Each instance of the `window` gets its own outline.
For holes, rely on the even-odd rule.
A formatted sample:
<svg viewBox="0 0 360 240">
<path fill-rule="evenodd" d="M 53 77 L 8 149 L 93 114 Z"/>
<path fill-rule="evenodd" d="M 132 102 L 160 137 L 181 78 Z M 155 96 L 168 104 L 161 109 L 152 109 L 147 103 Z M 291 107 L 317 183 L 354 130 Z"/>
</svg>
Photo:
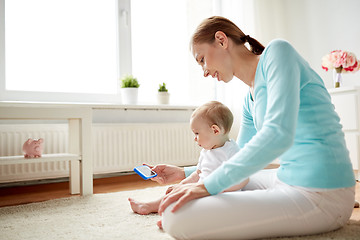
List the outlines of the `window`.
<svg viewBox="0 0 360 240">
<path fill-rule="evenodd" d="M 212 14 L 212 0 L 193 1 L 175 0 L 170 1 L 164 0 L 37 0 L 0 0 L 0 100 L 46 101 L 67 102 L 120 102 L 119 91 L 119 78 L 125 74 L 133 74 L 140 82 L 140 103 L 150 104 L 156 102 L 157 86 L 165 81 L 171 94 L 171 103 L 178 104 L 194 103 L 198 100 L 210 99 L 214 96 L 215 88 L 210 79 L 203 80 L 201 69 L 194 61 L 189 51 L 189 41 L 194 28 L 202 19 Z"/>
<path fill-rule="evenodd" d="M 212 15 L 213 1 L 209 0 L 194 1 L 190 0 L 131 0 L 132 50 L 132 57 L 133 61 L 132 70 L 134 76 L 137 77 L 141 85 L 139 92 L 139 100 L 143 102 L 147 101 L 156 102 L 156 94 L 158 85 L 164 82 L 166 83 L 170 93 L 170 102 L 173 104 L 193 104 L 214 98 L 215 90 L 215 81 L 209 78 L 204 80 L 201 68 L 195 61 L 190 51 L 189 46 L 190 39 L 193 32 L 201 20 Z"/>
<path fill-rule="evenodd" d="M 131 0 L 131 10 L 132 16 L 131 20 L 132 30 L 132 45 L 133 73 L 138 79 L 141 85 L 140 92 L 140 101 L 155 101 L 156 94 L 159 84 L 165 82 L 170 93 L 172 100 L 177 99 L 188 99 L 188 61 L 189 49 L 188 45 L 189 39 L 189 35 L 187 29 L 187 1 L 181 0 L 175 0 L 171 1 L 165 0 Z"/>
<path fill-rule="evenodd" d="M 119 26 L 118 15 L 118 1 L 114 0 L 105 1 L 95 0 L 2 0 L 2 10 L 5 14 L 4 24 L 5 28 L 4 34 L 5 46 L 5 74 L 2 78 L 2 85 L 4 92 L 8 95 L 15 96 L 15 100 L 23 99 L 21 95 L 27 96 L 27 100 L 48 100 L 52 101 L 67 100 L 74 101 L 88 98 L 88 101 L 109 100 L 118 93 L 119 64 L 118 35 Z M 120 4 L 128 1 L 119 1 Z"/>
<path fill-rule="evenodd" d="M 12 0 L 6 2 L 5 24 L 6 62 L 6 88 L 10 90 L 51 92 L 101 93 L 116 93 L 116 88 L 110 86 L 116 86 L 117 74 L 117 57 L 116 26 L 115 1 L 87 0 L 59 0 L 55 1 L 43 0 Z"/>
</svg>

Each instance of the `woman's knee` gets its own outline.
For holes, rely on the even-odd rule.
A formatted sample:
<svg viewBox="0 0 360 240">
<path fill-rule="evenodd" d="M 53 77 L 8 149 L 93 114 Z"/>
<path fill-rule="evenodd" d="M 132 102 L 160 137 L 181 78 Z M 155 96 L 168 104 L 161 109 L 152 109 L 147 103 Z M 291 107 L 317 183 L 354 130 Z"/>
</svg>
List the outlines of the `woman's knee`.
<svg viewBox="0 0 360 240">
<path fill-rule="evenodd" d="M 190 234 L 195 231 L 196 224 L 193 220 L 193 216 L 189 215 L 191 213 L 188 211 L 186 211 L 186 206 L 174 213 L 170 211 L 174 208 L 172 203 L 163 213 L 162 218 L 162 226 L 165 232 L 167 233 L 176 239 L 191 239 L 192 235 Z"/>
</svg>

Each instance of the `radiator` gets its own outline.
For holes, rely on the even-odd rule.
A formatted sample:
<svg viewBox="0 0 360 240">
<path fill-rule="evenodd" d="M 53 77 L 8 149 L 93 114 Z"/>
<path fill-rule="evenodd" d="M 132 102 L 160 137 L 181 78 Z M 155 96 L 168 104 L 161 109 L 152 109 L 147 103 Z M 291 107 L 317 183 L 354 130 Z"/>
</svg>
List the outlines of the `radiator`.
<svg viewBox="0 0 360 240">
<path fill-rule="evenodd" d="M 164 163 L 176 165 L 191 165 L 196 164 L 200 153 L 200 149 L 193 140 L 193 136 L 188 123 L 152 123 L 146 124 L 93 124 L 92 135 L 92 147 L 94 174 L 102 174 L 132 171 L 134 167 L 143 163 L 153 164 Z M 44 138 L 44 153 L 62 153 L 67 152 L 68 144 L 68 128 L 67 124 L 48 124 L 44 125 L 38 124 L 0 124 L 0 156 L 22 155 L 22 145 L 29 138 Z M 45 162 L 43 163 L 36 163 L 9 165 L 0 166 L 0 183 L 19 181 L 65 177 L 69 175 L 67 162 Z"/>
</svg>

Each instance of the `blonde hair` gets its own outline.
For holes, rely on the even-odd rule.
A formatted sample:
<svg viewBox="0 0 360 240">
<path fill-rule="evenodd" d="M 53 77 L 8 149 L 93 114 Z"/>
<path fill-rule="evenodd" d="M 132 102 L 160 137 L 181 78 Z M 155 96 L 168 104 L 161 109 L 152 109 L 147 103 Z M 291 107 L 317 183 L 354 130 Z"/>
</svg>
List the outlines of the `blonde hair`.
<svg viewBox="0 0 360 240">
<path fill-rule="evenodd" d="M 191 118 L 202 117 L 208 124 L 210 128 L 212 125 L 216 125 L 223 129 L 224 129 L 225 133 L 226 134 L 230 132 L 233 122 L 233 115 L 229 108 L 223 104 L 217 101 L 210 101 L 200 106 L 196 109 L 194 111 L 192 114 Z"/>
<path fill-rule="evenodd" d="M 202 21 L 202 23 L 198 26 L 193 35 L 191 39 L 190 46 L 191 48 L 194 44 L 205 43 L 213 43 L 215 39 L 215 34 L 217 31 L 221 31 L 225 33 L 228 38 L 232 39 L 233 42 L 238 45 L 248 42 L 250 46 L 250 51 L 256 55 L 260 55 L 263 51 L 265 47 L 259 42 L 255 39 L 249 36 L 244 34 L 233 22 L 226 18 L 218 16 L 213 16 Z"/>
</svg>

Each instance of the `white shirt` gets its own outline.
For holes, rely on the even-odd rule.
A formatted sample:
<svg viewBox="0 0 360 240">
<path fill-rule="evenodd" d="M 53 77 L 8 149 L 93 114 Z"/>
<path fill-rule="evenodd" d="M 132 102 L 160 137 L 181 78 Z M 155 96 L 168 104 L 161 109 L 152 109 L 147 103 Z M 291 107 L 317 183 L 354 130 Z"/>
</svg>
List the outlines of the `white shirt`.
<svg viewBox="0 0 360 240">
<path fill-rule="evenodd" d="M 221 147 L 209 150 L 203 149 L 202 150 L 200 154 L 199 160 L 196 168 L 202 172 L 199 175 L 201 181 L 211 173 L 217 168 L 224 162 L 231 158 L 234 154 L 238 152 L 240 149 L 236 142 L 232 140 L 229 140 Z"/>
</svg>

